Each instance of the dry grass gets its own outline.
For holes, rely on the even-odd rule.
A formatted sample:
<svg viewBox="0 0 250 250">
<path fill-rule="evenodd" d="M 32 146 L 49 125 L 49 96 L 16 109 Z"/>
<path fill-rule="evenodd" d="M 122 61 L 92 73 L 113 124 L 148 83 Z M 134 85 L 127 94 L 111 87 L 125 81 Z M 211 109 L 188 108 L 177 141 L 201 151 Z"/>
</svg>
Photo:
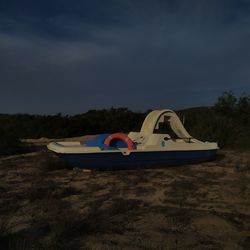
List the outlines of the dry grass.
<svg viewBox="0 0 250 250">
<path fill-rule="evenodd" d="M 53 155 L 45 153 L 38 162 L 38 167 L 41 171 L 45 171 L 46 172 L 69 168 L 69 167 L 66 162 Z"/>
<path fill-rule="evenodd" d="M 47 152 L 42 151 L 34 153 L 4 158 L 0 158 L 0 176 L 2 181 L 0 187 L 0 241 L 1 249 L 14 249 L 18 250 L 27 249 L 129 249 L 250 249 L 250 202 L 249 198 L 250 190 L 249 152 L 224 151 L 217 161 L 195 165 L 143 170 L 86 172 L 69 170 L 65 164 Z"/>
</svg>

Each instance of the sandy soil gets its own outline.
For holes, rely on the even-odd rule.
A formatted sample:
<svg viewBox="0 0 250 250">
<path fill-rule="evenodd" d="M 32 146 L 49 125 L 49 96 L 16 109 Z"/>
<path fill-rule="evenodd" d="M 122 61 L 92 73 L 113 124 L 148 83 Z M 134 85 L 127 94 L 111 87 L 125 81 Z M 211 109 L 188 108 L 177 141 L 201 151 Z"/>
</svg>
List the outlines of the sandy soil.
<svg viewBox="0 0 250 250">
<path fill-rule="evenodd" d="M 221 151 L 220 155 L 217 161 L 194 165 L 146 170 L 114 171 L 100 171 L 89 172 L 76 169 L 67 169 L 55 156 L 44 149 L 38 152 L 0 158 L 0 243 L 10 249 L 210 249 L 250 249 L 250 152 Z"/>
</svg>

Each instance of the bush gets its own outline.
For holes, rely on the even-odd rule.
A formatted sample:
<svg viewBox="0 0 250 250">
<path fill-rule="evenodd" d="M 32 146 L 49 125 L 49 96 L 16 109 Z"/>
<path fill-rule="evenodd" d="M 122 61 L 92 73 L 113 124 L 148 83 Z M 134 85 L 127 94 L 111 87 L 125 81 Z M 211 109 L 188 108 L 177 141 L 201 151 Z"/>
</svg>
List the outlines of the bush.
<svg viewBox="0 0 250 250">
<path fill-rule="evenodd" d="M 14 135 L 0 131 L 0 155 L 8 155 L 17 153 L 21 151 L 21 146 L 20 148 L 21 143 L 19 139 L 19 138 Z"/>
<path fill-rule="evenodd" d="M 0 132 L 0 154 L 9 154 L 15 152 L 18 148 L 18 138 L 38 138 L 43 137 L 54 138 L 58 138 L 78 136 L 86 134 L 92 134 L 135 131 L 139 131 L 143 121 L 147 114 L 150 110 L 144 113 L 133 112 L 125 108 L 109 108 L 111 109 L 91 110 L 82 114 L 71 116 L 63 116 L 59 114 L 52 116 L 31 115 L 23 114 L 12 115 L 4 114 L 0 114 L 0 131 L 5 131 L 6 133 Z M 235 148 L 250 149 L 250 142 L 248 139 L 250 135 L 250 96 L 245 93 L 238 97 L 231 92 L 224 92 L 218 99 L 213 107 L 208 107 L 192 108 L 178 112 L 181 116 L 185 116 L 185 126 L 192 136 L 202 140 L 213 141 L 218 141 L 220 147 Z"/>
</svg>

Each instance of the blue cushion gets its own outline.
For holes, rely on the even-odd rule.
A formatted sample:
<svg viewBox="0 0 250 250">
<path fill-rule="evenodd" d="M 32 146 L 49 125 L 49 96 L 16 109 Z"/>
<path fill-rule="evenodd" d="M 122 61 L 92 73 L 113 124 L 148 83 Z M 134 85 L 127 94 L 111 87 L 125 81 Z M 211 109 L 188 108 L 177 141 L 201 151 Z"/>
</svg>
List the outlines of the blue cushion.
<svg viewBox="0 0 250 250">
<path fill-rule="evenodd" d="M 105 140 L 110 134 L 101 134 L 92 139 L 88 140 L 85 143 L 84 141 L 84 145 L 91 147 L 91 146 L 93 147 L 95 146 L 100 147 L 98 146 L 103 145 Z"/>
<path fill-rule="evenodd" d="M 108 146 L 104 144 L 105 139 L 111 134 L 105 133 L 107 134 L 101 134 L 92 139 L 88 140 L 83 143 L 84 146 L 93 147 L 99 147 L 103 150 L 113 150 L 117 148 L 109 146 Z"/>
<path fill-rule="evenodd" d="M 111 141 L 111 146 L 108 146 L 104 144 L 105 139 L 111 134 L 105 133 L 107 134 L 101 134 L 92 139 L 88 140 L 83 143 L 83 145 L 90 147 L 99 147 L 103 150 L 113 150 L 119 148 L 126 148 L 127 146 L 127 144 L 123 141 L 119 139 L 115 139 Z"/>
</svg>

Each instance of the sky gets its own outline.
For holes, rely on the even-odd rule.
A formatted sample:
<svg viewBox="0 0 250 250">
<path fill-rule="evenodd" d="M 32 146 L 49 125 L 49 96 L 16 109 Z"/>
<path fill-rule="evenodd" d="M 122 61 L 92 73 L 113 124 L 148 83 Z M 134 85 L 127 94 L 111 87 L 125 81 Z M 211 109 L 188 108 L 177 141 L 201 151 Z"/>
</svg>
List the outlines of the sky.
<svg viewBox="0 0 250 250">
<path fill-rule="evenodd" d="M 52 114 L 60 112 L 64 114 L 73 114 L 82 113 L 90 109 L 98 109 L 114 107 L 126 107 L 135 111 L 162 108 L 180 109 L 189 107 L 213 105 L 224 91 L 233 91 L 237 96 L 244 92 L 250 93 L 250 0 L 244 0 L 108 0 L 70 0 L 37 1 L 31 0 L 0 0 L 0 113 L 17 113 Z"/>
</svg>

